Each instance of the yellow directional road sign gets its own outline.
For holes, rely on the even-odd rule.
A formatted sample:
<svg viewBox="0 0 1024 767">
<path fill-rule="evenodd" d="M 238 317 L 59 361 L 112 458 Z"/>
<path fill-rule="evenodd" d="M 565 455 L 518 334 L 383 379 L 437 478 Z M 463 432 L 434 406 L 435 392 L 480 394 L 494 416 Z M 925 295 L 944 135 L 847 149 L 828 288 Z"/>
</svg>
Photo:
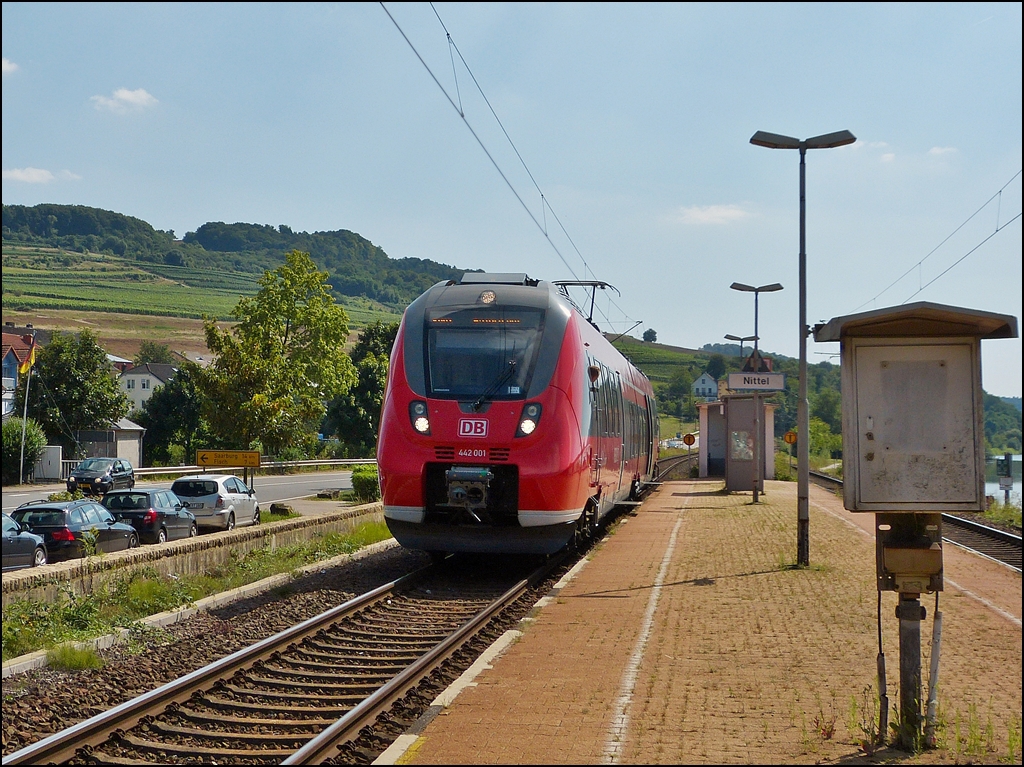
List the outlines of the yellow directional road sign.
<svg viewBox="0 0 1024 767">
<path fill-rule="evenodd" d="M 260 464 L 260 451 L 230 450 L 198 450 L 196 462 L 198 466 L 209 467 L 217 467 L 234 466 L 258 468 Z"/>
</svg>

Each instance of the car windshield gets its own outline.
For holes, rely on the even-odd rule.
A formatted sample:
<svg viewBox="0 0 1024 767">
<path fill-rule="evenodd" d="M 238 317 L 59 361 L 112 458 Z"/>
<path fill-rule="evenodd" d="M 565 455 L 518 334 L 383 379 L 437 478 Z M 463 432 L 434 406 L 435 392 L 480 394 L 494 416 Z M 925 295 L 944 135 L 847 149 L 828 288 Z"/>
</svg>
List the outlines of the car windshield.
<svg viewBox="0 0 1024 767">
<path fill-rule="evenodd" d="M 102 504 L 108 509 L 114 511 L 120 510 L 147 509 L 150 507 L 150 503 L 148 494 L 142 493 L 135 493 L 123 494 L 109 494 L 102 499 Z"/>
<path fill-rule="evenodd" d="M 35 509 L 33 510 L 16 510 L 12 513 L 12 517 L 21 524 L 28 527 L 43 526 L 64 526 L 64 511 L 52 509 Z"/>
<path fill-rule="evenodd" d="M 179 480 L 174 483 L 171 489 L 174 494 L 180 497 L 200 497 L 217 493 L 217 483 L 213 481 L 197 480 Z"/>
<path fill-rule="evenodd" d="M 430 313 L 427 329 L 427 368 L 431 396 L 442 398 L 520 399 L 526 396 L 543 333 L 544 311 L 517 307 L 504 307 L 497 310 L 460 309 Z"/>
<path fill-rule="evenodd" d="M 80 463 L 76 470 L 83 471 L 104 471 L 108 469 L 112 466 L 113 462 L 111 459 L 95 458 L 89 458 Z"/>
</svg>

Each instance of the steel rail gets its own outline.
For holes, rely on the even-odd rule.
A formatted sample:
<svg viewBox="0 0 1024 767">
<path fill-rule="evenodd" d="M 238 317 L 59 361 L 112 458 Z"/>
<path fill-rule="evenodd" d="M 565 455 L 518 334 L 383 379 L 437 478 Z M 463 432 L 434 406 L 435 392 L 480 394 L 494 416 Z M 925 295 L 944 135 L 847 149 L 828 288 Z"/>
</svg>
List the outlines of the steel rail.
<svg viewBox="0 0 1024 767">
<path fill-rule="evenodd" d="M 689 462 L 691 463 L 698 458 L 697 454 L 691 455 L 681 455 L 658 459 L 658 472 L 657 476 L 659 480 L 664 480 L 667 475 L 681 466 Z"/>
<path fill-rule="evenodd" d="M 1022 537 L 981 523 L 948 513 L 942 513 L 943 539 L 968 551 L 993 560 L 1020 572 L 1022 567 L 1014 563 L 1021 559 Z M 1009 556 L 1004 551 L 994 554 L 976 547 L 971 542 L 957 539 L 954 529 L 962 529 L 976 536 L 981 536 L 988 541 L 1010 546 L 1013 550 Z M 843 488 L 843 480 L 818 472 L 810 472 L 811 479 L 830 489 Z"/>
<path fill-rule="evenodd" d="M 298 640 L 317 631 L 322 626 L 335 621 L 341 616 L 372 604 L 394 590 L 419 580 L 434 567 L 427 566 L 357 597 L 320 615 L 316 616 L 194 671 L 180 678 L 15 752 L 3 757 L 1 765 L 12 765 L 57 763 L 74 757 L 80 749 L 102 745 L 114 729 L 129 730 L 155 709 L 188 700 L 196 690 L 208 683 L 225 677 L 242 667 L 282 646 Z"/>
<path fill-rule="evenodd" d="M 469 621 L 348 713 L 282 762 L 283 765 L 320 764 L 336 755 L 338 748 L 355 738 L 365 726 L 372 723 L 380 713 L 384 712 L 409 691 L 414 688 L 432 671 L 453 655 L 475 636 L 490 620 L 542 579 L 563 560 L 564 556 L 544 565 L 526 578 L 518 582 Z"/>
</svg>

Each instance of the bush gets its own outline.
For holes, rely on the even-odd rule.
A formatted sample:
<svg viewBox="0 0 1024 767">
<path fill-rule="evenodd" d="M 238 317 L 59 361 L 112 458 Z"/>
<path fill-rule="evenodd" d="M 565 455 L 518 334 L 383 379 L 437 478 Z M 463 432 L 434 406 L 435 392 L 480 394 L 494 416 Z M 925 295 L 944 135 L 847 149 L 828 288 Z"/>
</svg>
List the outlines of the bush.
<svg viewBox="0 0 1024 767">
<path fill-rule="evenodd" d="M 19 469 L 21 465 L 22 431 L 23 419 L 12 417 L 2 424 L 2 485 L 19 484 Z M 30 417 L 25 426 L 24 460 L 25 474 L 31 472 L 47 443 L 46 436 L 39 424 Z"/>
<path fill-rule="evenodd" d="M 377 470 L 375 466 L 370 466 L 362 465 L 355 468 L 352 473 L 352 479 L 353 491 L 357 498 L 365 502 L 372 502 L 380 499 L 380 490 Z"/>
</svg>

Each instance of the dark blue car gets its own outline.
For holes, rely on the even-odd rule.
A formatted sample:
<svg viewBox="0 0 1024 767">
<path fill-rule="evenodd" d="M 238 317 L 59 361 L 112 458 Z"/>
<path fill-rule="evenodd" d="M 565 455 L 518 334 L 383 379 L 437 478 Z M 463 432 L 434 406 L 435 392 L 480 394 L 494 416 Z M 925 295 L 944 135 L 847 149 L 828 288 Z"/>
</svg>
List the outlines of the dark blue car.
<svg viewBox="0 0 1024 767">
<path fill-rule="evenodd" d="M 47 552 L 43 538 L 21 527 L 19 523 L 4 512 L 2 531 L 2 568 L 5 571 L 47 564 Z"/>
</svg>

